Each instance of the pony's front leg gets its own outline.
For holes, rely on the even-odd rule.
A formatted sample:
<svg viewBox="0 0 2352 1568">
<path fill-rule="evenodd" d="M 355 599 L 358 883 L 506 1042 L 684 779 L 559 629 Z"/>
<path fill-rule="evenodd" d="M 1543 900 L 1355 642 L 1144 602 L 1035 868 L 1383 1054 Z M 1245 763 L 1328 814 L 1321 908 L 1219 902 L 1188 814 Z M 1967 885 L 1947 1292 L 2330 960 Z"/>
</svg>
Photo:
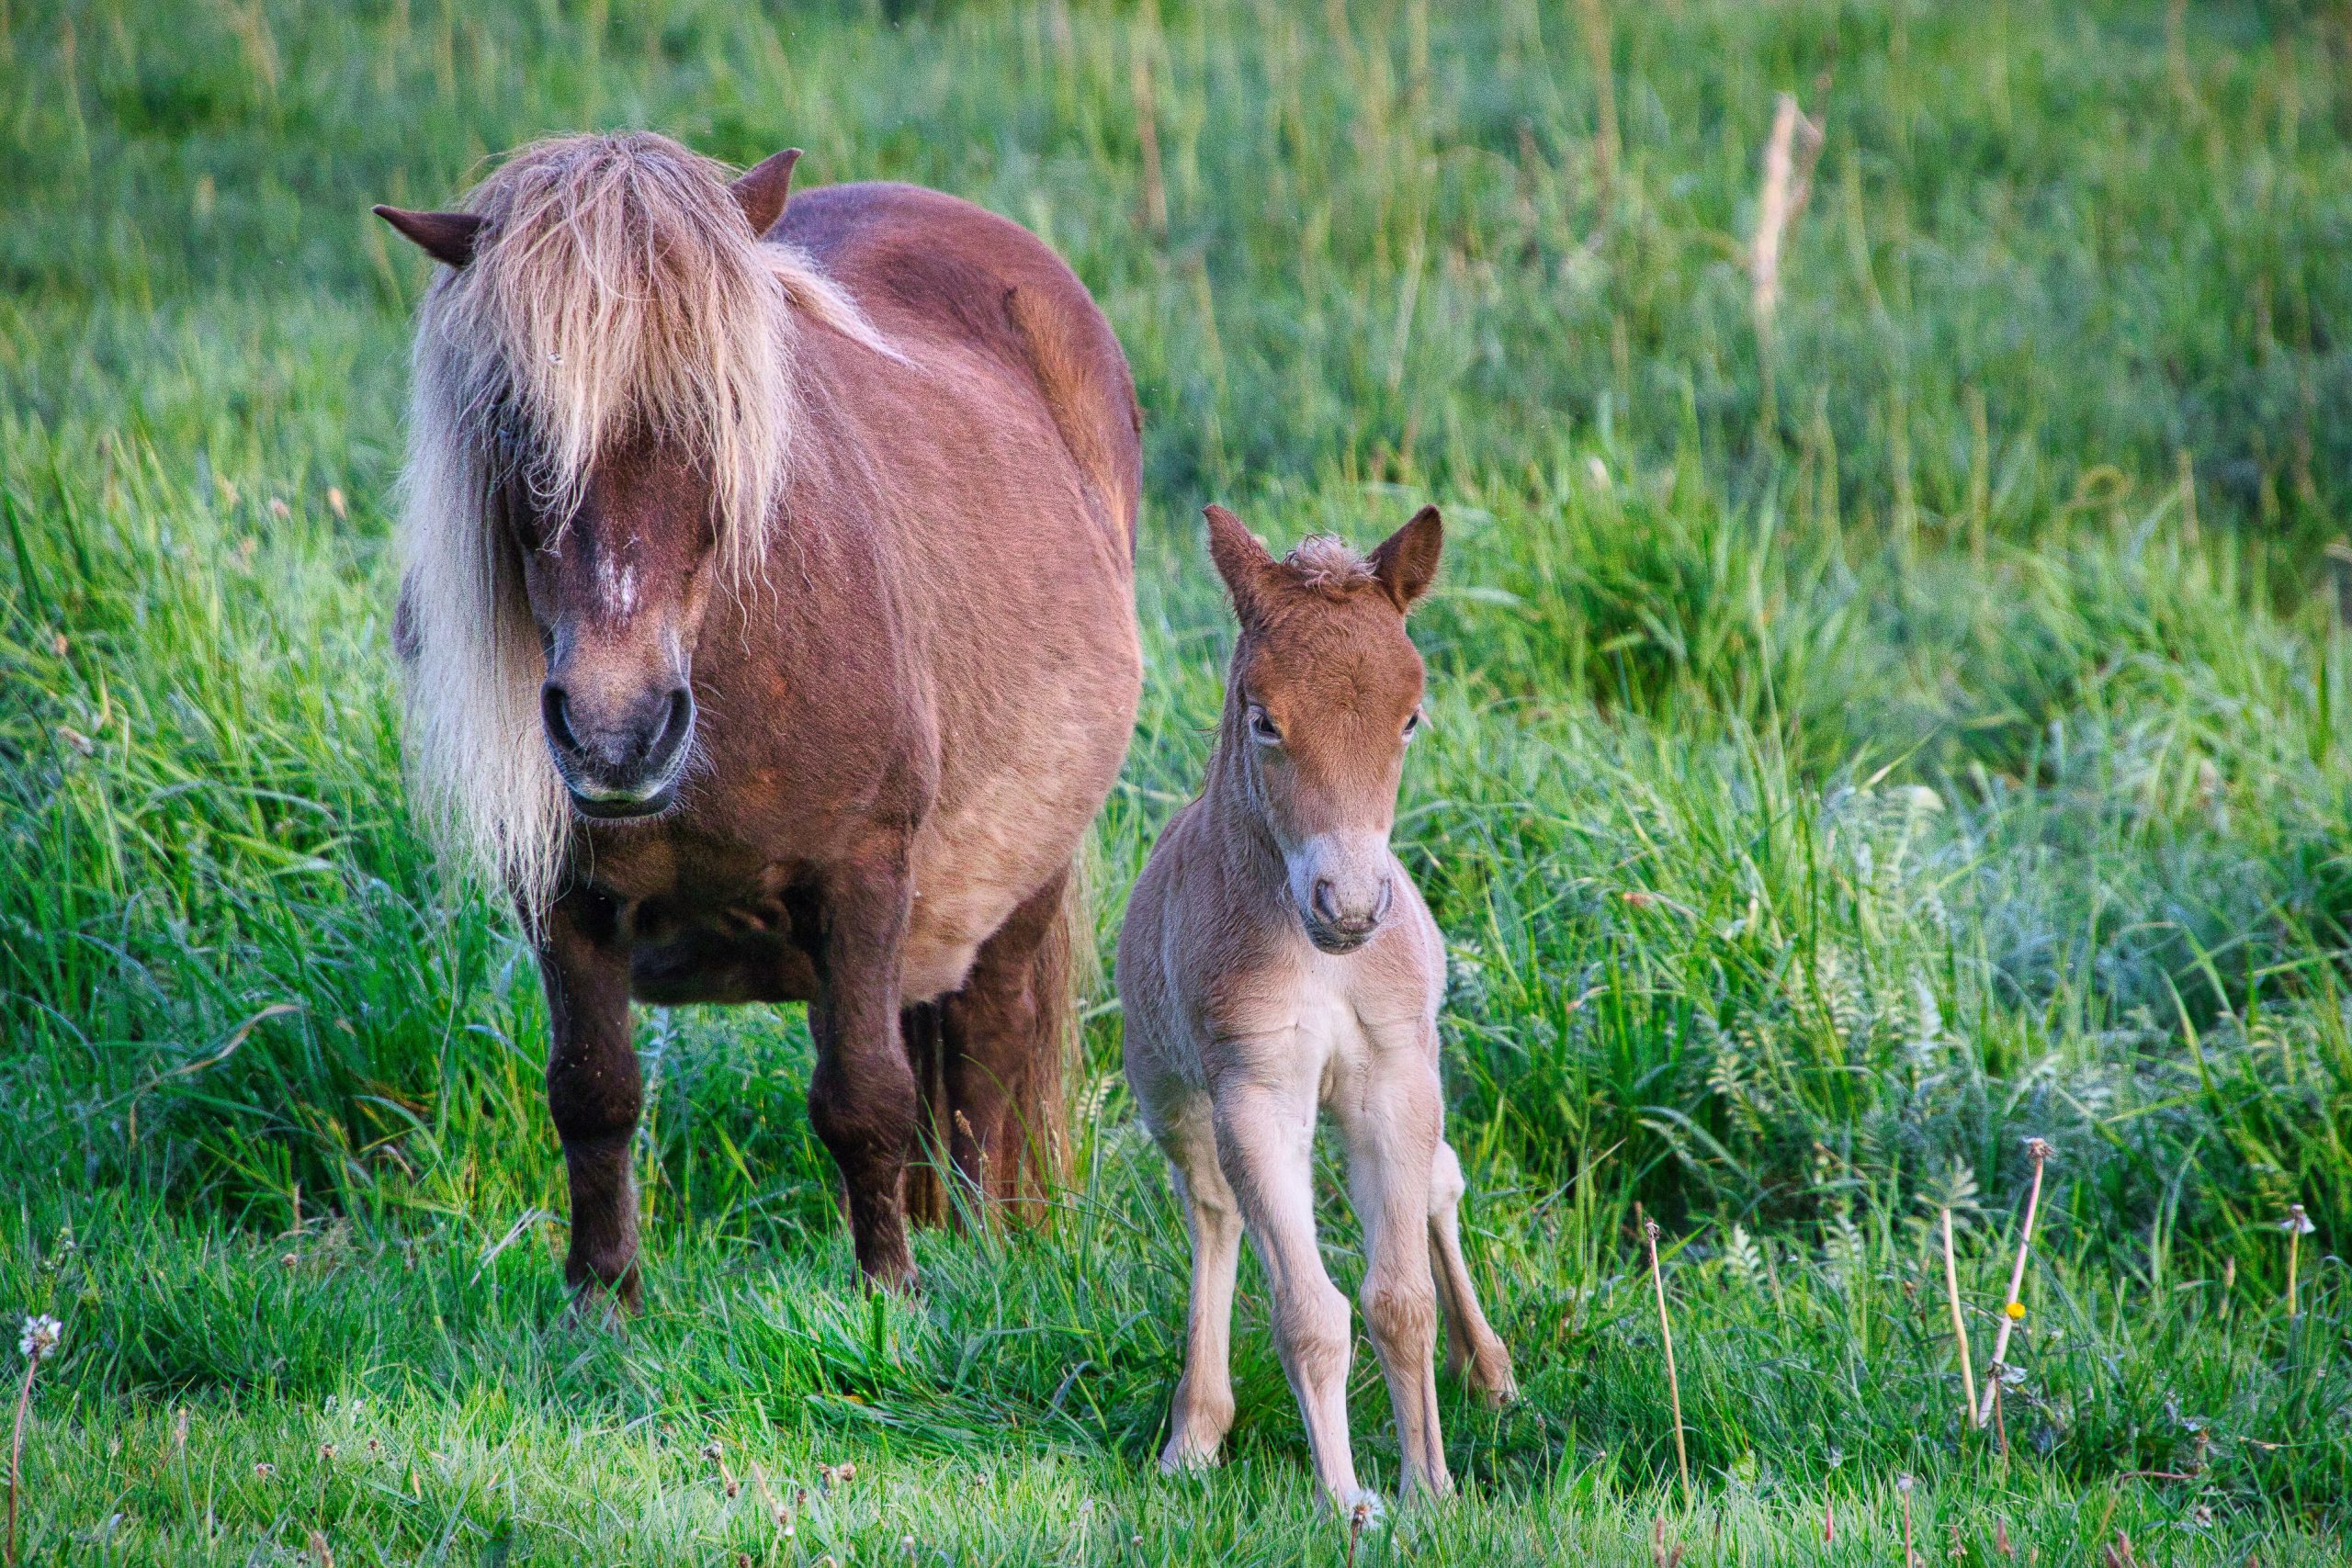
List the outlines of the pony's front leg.
<svg viewBox="0 0 2352 1568">
<path fill-rule="evenodd" d="M 1230 1375 L 1230 1333 L 1242 1224 L 1238 1206 L 1219 1161 L 1207 1105 L 1186 1085 L 1173 1092 L 1174 1106 L 1149 1106 L 1155 1137 L 1170 1159 L 1176 1190 L 1184 1207 L 1193 1249 L 1184 1364 L 1171 1405 L 1169 1439 L 1159 1461 L 1167 1473 L 1215 1464 L 1236 1412 Z"/>
<path fill-rule="evenodd" d="M 918 1086 L 900 1039 L 899 978 L 910 895 L 903 845 L 862 855 L 831 869 L 821 889 L 818 995 L 808 1013 L 817 1055 L 809 1093 L 810 1120 L 842 1173 L 857 1259 L 867 1282 L 893 1289 L 911 1289 L 917 1281 L 906 1235 L 904 1180 L 919 1113 Z"/>
<path fill-rule="evenodd" d="M 550 1048 L 547 1070 L 548 1102 L 565 1157 L 571 1199 L 571 1237 L 565 1273 L 577 1306 L 584 1307 L 602 1290 L 630 1313 L 642 1305 L 638 1262 L 638 1199 L 631 1168 L 631 1145 L 642 1105 L 641 1074 L 631 1039 L 628 950 L 620 938 L 617 908 L 594 889 L 578 889 L 559 899 L 545 916 L 538 945 L 539 963 L 549 1011 Z"/>
<path fill-rule="evenodd" d="M 1214 1122 L 1217 1156 L 1267 1277 L 1272 1299 L 1272 1324 L 1277 1350 L 1304 1418 L 1316 1471 L 1331 1500 L 1341 1513 L 1378 1499 L 1358 1486 L 1347 1425 L 1346 1382 L 1352 1345 L 1348 1299 L 1332 1284 L 1323 1266 L 1316 1235 L 1311 1160 L 1316 1109 L 1313 1083 L 1272 1089 L 1244 1084 L 1216 1089 Z"/>
<path fill-rule="evenodd" d="M 1412 1058 L 1376 1063 L 1361 1093 L 1338 1096 L 1339 1121 L 1347 1153 L 1351 1192 L 1363 1233 L 1367 1262 L 1362 1294 L 1367 1330 L 1391 1394 L 1408 1493 L 1440 1498 L 1453 1492 L 1441 1434 L 1434 1371 L 1438 1299 L 1430 1264 L 1430 1206 L 1438 1149 L 1442 1146 L 1442 1104 L 1436 1076 L 1415 1052 Z"/>
</svg>

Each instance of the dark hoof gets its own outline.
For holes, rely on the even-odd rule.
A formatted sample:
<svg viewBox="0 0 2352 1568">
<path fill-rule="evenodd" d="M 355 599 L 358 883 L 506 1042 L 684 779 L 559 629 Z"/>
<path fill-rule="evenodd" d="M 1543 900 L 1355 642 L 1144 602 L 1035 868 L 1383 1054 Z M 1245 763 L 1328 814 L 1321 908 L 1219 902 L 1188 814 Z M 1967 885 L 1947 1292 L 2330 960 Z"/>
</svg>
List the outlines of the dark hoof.
<svg viewBox="0 0 2352 1568">
<path fill-rule="evenodd" d="M 611 1282 L 585 1269 L 569 1269 L 567 1273 L 572 1292 L 568 1314 L 576 1325 L 610 1331 L 626 1332 L 628 1320 L 643 1314 L 641 1280 L 634 1263 Z"/>
<path fill-rule="evenodd" d="M 864 1284 L 868 1292 L 881 1292 L 910 1300 L 921 1299 L 924 1292 L 920 1275 L 910 1258 L 902 1257 L 877 1264 L 861 1264 L 861 1269 Z"/>
</svg>

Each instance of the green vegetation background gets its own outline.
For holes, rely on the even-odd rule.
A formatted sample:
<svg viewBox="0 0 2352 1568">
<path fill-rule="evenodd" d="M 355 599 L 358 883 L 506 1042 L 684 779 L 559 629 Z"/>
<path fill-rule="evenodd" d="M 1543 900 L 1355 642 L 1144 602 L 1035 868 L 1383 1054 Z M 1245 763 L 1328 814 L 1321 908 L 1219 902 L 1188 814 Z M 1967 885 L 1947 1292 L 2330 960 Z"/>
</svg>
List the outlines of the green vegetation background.
<svg viewBox="0 0 2352 1568">
<path fill-rule="evenodd" d="M 1046 1234 L 925 1236 L 923 1300 L 862 1298 L 802 1108 L 807 1038 L 796 1011 L 647 1015 L 650 1314 L 623 1338 L 571 1325 L 561 1309 L 559 1164 L 537 1091 L 545 1026 L 531 964 L 489 899 L 446 892 L 404 809 L 388 621 L 407 315 L 427 272 L 365 209 L 450 201 L 502 150 L 548 130 L 648 124 L 738 163 L 800 144 L 802 180 L 914 179 L 1025 221 L 1070 257 L 1126 342 L 1148 412 L 1147 708 L 1096 864 L 1104 937 L 1154 829 L 1198 777 L 1227 636 L 1195 517 L 1221 498 L 1278 541 L 1327 526 L 1369 544 L 1429 497 L 1453 524 L 1444 588 L 1419 623 L 1435 688 L 1398 834 L 1455 950 L 1447 1055 L 1453 1134 L 1473 1171 L 1474 1257 L 1528 1393 L 1508 1415 L 1448 1404 L 1461 1506 L 1374 1527 L 1364 1561 L 1900 1562 L 1906 1519 L 1922 1555 L 2160 1562 L 2339 1561 L 2352 1512 L 2352 1036 L 2346 1007 L 2346 646 L 2324 549 L 2352 502 L 2352 14 L 2338 5 L 1424 4 L 1424 0 L 856 7 L 288 0 L 10 0 L 0 19 L 0 1313 L 54 1311 L 66 1337 L 35 1390 L 23 1501 L 28 1562 L 1336 1562 L 1346 1531 L 1314 1513 L 1301 1435 L 1245 1270 L 1235 1461 L 1204 1482 L 1149 1476 L 1180 1345 L 1182 1228 L 1116 1077 L 1116 1008 L 1098 987 L 1071 1192 Z M 1967 1428 L 1932 1215 L 1951 1204 L 1978 1375 L 1988 1360 L 2035 1135 L 2055 1145 L 2001 1443 Z M 1826 132 L 1766 330 L 1747 264 L 1766 136 L 1787 91 Z M 1681 1492 L 1637 1217 L 1661 1220 L 1695 1494 Z M 1394 1482 L 1385 1400 L 1360 1355 L 1355 1424 L 1370 1472 Z M 2305 1206 L 2291 1314 L 2283 1216 Z M 1335 1198 L 1329 1233 L 1343 1283 L 1353 1225 Z"/>
</svg>

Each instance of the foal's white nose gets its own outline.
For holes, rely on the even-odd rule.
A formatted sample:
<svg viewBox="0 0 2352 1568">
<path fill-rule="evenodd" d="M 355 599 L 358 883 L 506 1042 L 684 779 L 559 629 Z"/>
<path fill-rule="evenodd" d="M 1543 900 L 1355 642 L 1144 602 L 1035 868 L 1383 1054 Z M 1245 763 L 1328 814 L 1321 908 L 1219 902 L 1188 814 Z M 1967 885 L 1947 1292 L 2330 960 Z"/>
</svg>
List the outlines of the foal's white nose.
<svg viewBox="0 0 2352 1568">
<path fill-rule="evenodd" d="M 1343 953 L 1361 945 L 1374 934 L 1392 908 L 1396 891 L 1396 872 L 1384 833 L 1334 832 L 1317 835 L 1300 847 L 1288 867 L 1292 896 L 1307 933 L 1316 945 L 1326 952 Z"/>
<path fill-rule="evenodd" d="M 1393 899 L 1393 878 L 1380 877 L 1369 905 L 1359 898 L 1342 898 L 1336 883 L 1329 877 L 1316 877 L 1310 902 L 1313 911 L 1326 926 L 1349 936 L 1367 935 L 1385 918 Z"/>
</svg>

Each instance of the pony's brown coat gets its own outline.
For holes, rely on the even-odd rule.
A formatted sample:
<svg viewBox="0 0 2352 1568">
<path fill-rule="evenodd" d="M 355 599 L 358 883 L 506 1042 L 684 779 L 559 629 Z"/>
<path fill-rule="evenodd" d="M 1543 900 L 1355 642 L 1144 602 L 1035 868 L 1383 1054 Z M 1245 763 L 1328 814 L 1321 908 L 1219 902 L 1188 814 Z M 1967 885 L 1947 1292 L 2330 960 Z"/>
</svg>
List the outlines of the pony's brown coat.
<svg viewBox="0 0 2352 1568">
<path fill-rule="evenodd" d="M 538 939 L 552 1021 L 548 1096 L 573 1185 L 572 1280 L 638 1292 L 628 1145 L 640 1102 L 628 1003 L 808 999 L 819 1053 L 810 1114 L 842 1169 L 860 1263 L 871 1278 L 908 1280 L 903 1176 L 918 1138 L 919 1097 L 900 1016 L 941 1045 L 948 1085 L 935 1137 L 987 1190 L 1010 1194 L 1057 1135 L 1075 852 L 1122 760 L 1141 677 L 1131 586 L 1139 464 L 1133 387 L 1114 338 L 1075 276 L 1032 235 L 952 197 L 900 186 L 844 186 L 794 197 L 764 237 L 748 217 L 781 191 L 775 160 L 733 193 L 718 168 L 659 136 L 567 138 L 524 151 L 468 203 L 482 221 L 465 265 L 440 274 L 420 314 L 408 487 L 402 626 L 418 777 L 438 821 L 512 890 Z"/>
<path fill-rule="evenodd" d="M 1391 1391 L 1408 1489 L 1439 1495 L 1450 1489 L 1435 1407 L 1432 1340 L 1442 1302 L 1451 1365 L 1496 1400 L 1511 1394 L 1510 1359 L 1483 1316 L 1463 1260 L 1454 1211 L 1464 1190 L 1457 1158 L 1443 1141 L 1435 1024 L 1445 969 L 1436 925 L 1387 845 L 1406 742 L 1418 721 L 1423 666 L 1405 631 L 1405 612 L 1436 573 L 1441 523 L 1428 508 L 1365 559 L 1331 539 L 1311 539 L 1279 563 L 1227 511 L 1209 508 L 1211 548 L 1241 624 L 1207 785 L 1163 833 L 1132 896 L 1116 958 L 1128 1077 L 1148 1125 L 1170 1161 L 1194 1245 L 1186 1353 L 1161 1464 L 1171 1470 L 1214 1461 L 1233 1417 L 1228 1330 L 1239 1237 L 1245 1224 L 1272 1289 L 1275 1343 L 1305 1417 L 1319 1480 L 1342 1508 L 1361 1502 L 1346 1427 L 1349 1308 L 1324 1271 L 1315 1230 L 1311 1157 L 1318 1106 L 1333 1113 L 1369 1255 L 1363 1296 L 1366 1325 Z"/>
</svg>

